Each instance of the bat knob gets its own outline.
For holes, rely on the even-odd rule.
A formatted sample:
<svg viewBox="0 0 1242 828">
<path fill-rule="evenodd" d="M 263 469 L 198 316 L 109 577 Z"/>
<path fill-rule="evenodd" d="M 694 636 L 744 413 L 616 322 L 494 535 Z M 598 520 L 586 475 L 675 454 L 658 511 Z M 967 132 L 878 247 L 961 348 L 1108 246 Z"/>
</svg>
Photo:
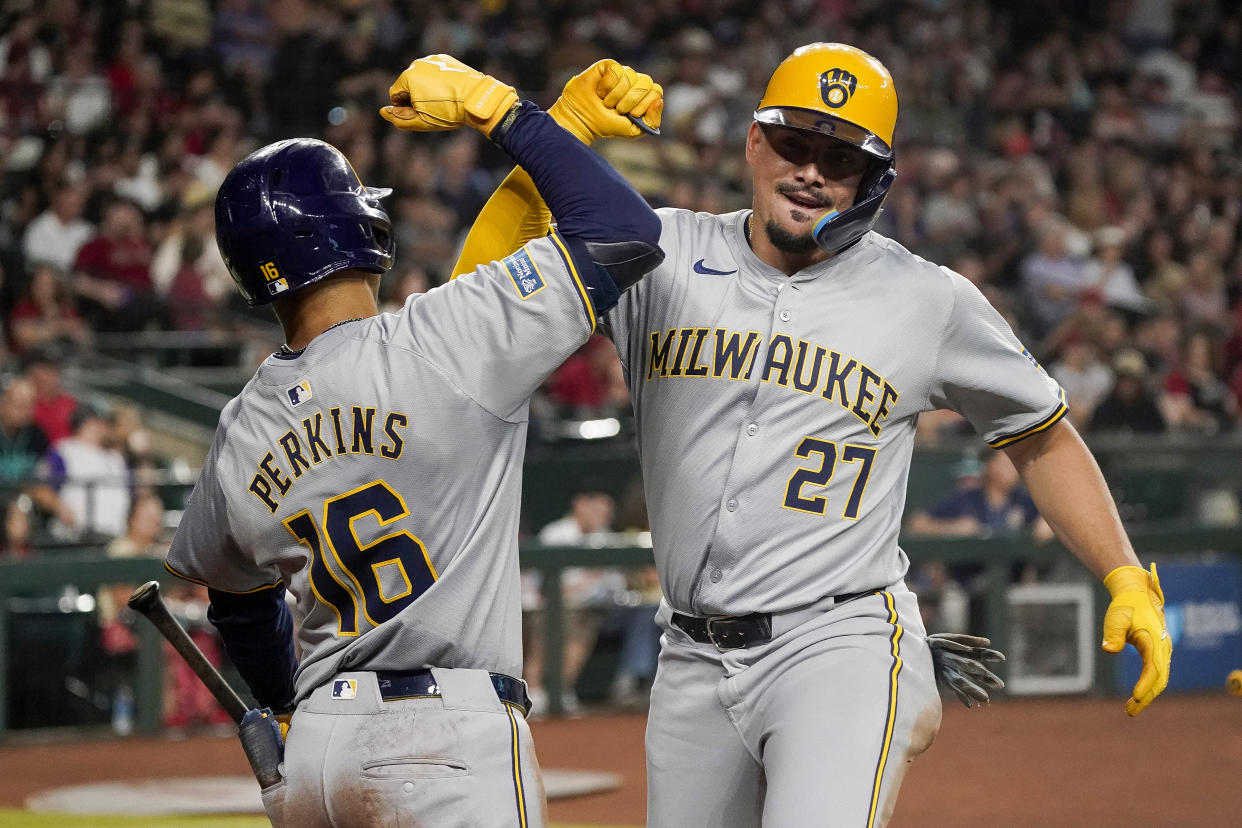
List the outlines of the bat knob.
<svg viewBox="0 0 1242 828">
<path fill-rule="evenodd" d="M 128 607 L 141 612 L 147 607 L 151 606 L 159 600 L 159 581 L 152 580 L 145 583 L 136 589 L 127 600 Z"/>
</svg>

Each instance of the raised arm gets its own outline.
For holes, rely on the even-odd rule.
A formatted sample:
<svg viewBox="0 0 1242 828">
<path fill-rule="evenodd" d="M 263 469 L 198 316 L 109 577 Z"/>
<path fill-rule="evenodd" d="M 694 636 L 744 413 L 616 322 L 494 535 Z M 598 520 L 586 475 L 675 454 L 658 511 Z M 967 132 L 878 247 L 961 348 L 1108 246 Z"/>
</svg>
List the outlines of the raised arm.
<svg viewBox="0 0 1242 828">
<path fill-rule="evenodd" d="M 468 125 L 479 130 L 508 153 L 527 172 L 553 215 L 578 267 L 607 275 L 592 289 L 616 294 L 594 301 L 599 312 L 613 305 L 617 294 L 660 263 L 664 254 L 658 249 L 659 220 L 647 204 L 614 169 L 530 102 L 518 102 L 514 89 L 444 54 L 414 60 L 390 88 L 391 105 L 383 108 L 380 115 L 399 128 L 414 131 L 436 131 Z"/>
<path fill-rule="evenodd" d="M 642 119 L 648 128 L 659 128 L 663 107 L 662 88 L 647 75 L 609 59 L 603 59 L 568 81 L 560 97 L 548 110 L 548 115 L 577 139 L 588 145 L 600 137 L 636 137 L 642 133 L 632 118 Z M 453 275 L 472 271 L 475 267 L 508 255 L 532 239 L 546 235 L 553 217 L 528 173 L 519 165 L 508 175 L 483 207 L 468 234 L 459 257 L 452 271 Z"/>
</svg>

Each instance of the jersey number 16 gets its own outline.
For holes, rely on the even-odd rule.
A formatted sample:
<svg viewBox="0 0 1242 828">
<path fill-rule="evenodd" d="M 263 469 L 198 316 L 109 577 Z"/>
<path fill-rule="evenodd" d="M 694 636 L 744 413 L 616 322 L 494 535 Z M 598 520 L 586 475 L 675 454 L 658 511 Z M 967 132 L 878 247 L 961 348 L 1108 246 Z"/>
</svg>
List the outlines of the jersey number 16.
<svg viewBox="0 0 1242 828">
<path fill-rule="evenodd" d="M 354 527 L 355 521 L 373 513 L 381 528 L 410 515 L 402 497 L 382 479 L 324 501 L 322 522 L 318 524 L 309 509 L 285 519 L 284 525 L 293 536 L 311 550 L 310 585 L 318 600 L 333 610 L 338 618 L 339 636 L 359 635 L 359 612 L 370 626 L 376 626 L 394 617 L 435 582 L 437 575 L 421 541 L 406 530 L 393 532 L 367 544 L 361 542 Z"/>
</svg>

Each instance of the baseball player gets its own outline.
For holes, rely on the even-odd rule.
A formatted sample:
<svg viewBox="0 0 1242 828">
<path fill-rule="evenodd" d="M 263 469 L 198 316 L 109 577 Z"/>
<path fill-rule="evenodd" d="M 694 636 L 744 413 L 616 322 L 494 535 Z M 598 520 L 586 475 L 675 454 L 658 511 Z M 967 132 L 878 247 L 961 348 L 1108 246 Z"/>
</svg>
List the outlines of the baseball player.
<svg viewBox="0 0 1242 828">
<path fill-rule="evenodd" d="M 812 44 L 796 50 L 774 71 L 747 135 L 746 154 L 753 176 L 753 207 L 723 216 L 660 209 L 665 262 L 612 309 L 601 326 L 619 348 L 633 400 L 657 566 L 666 598 L 657 616 L 665 632 L 647 728 L 648 810 L 650 826 L 872 826 L 887 823 L 908 763 L 934 739 L 941 717 L 931 655 L 915 598 L 902 581 L 909 562 L 897 543 L 917 416 L 944 407 L 961 413 L 991 446 L 1010 455 L 1043 515 L 1066 546 L 1103 581 L 1113 597 L 1104 619 L 1104 649 L 1136 645 L 1145 665 L 1125 710 L 1135 716 L 1166 687 L 1171 654 L 1156 571 L 1140 568 L 1095 461 L 1067 420 L 1064 395 L 979 292 L 961 275 L 927 262 L 871 230 L 896 173 L 892 143 L 898 103 L 891 76 L 879 60 L 843 44 Z M 485 210 L 478 222 L 503 226 L 515 219 Z"/>
<path fill-rule="evenodd" d="M 364 187 L 343 155 L 323 142 L 301 138 L 272 144 L 241 160 L 221 185 L 216 204 L 218 245 L 239 289 L 252 305 L 272 304 L 288 340 L 227 407 L 168 556 L 170 571 L 210 587 L 210 618 L 259 703 L 285 712 L 296 705 L 285 748 L 284 780 L 262 791 L 267 814 L 277 826 L 543 826 L 547 807 L 525 714 L 529 703 L 520 674 L 520 609 L 516 543 L 528 397 L 589 335 L 620 294 L 661 261 L 658 218 L 614 170 L 508 86 L 443 54 L 416 60 L 394 83 L 383 117 L 402 130 L 433 131 L 468 125 L 486 134 L 528 170 L 558 222 L 557 231 L 442 288 L 411 298 L 399 312 L 377 314 L 376 292 L 393 259 L 390 223 L 379 202 L 390 191 Z M 296 662 L 287 591 L 295 605 L 300 663 Z"/>
</svg>

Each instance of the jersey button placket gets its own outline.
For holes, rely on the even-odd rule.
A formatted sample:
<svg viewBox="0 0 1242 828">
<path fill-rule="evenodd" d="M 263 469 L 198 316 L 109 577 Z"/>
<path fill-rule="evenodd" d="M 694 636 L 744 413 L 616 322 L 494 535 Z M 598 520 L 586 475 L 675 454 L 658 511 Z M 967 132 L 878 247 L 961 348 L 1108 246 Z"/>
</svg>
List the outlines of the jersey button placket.
<svg viewBox="0 0 1242 828">
<path fill-rule="evenodd" d="M 782 310 L 779 314 L 780 321 L 787 322 L 791 319 L 791 314 L 789 310 Z"/>
<path fill-rule="evenodd" d="M 748 436 L 756 436 L 759 430 L 757 423 L 753 423 L 748 424 L 746 428 L 746 432 Z"/>
</svg>

